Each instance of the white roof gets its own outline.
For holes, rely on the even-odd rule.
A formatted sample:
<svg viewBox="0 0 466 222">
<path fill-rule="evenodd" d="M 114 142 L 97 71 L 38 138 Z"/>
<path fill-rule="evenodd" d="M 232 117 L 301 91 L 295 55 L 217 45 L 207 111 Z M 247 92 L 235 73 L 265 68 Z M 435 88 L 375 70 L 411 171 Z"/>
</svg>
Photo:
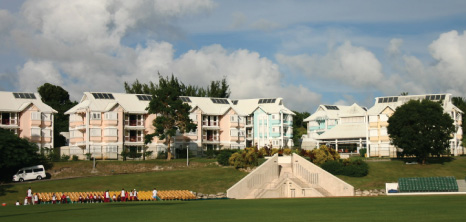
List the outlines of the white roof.
<svg viewBox="0 0 466 222">
<path fill-rule="evenodd" d="M 331 129 L 316 137 L 318 138 L 315 138 L 319 140 L 328 139 L 332 139 L 359 138 L 365 138 L 366 136 L 367 129 L 366 128 L 366 124 L 364 123 L 354 123 L 352 124 L 343 124 L 337 125 Z"/>
<path fill-rule="evenodd" d="M 368 110 L 368 115 L 378 115 L 384 110 L 388 107 L 394 110 L 400 106 L 411 100 L 422 100 L 427 99 L 435 101 L 442 101 L 442 107 L 444 108 L 444 112 L 448 112 L 454 109 L 462 113 L 460 109 L 453 105 L 451 101 L 452 95 L 450 94 L 426 94 L 422 95 L 397 96 L 379 97 L 375 98 L 375 105 Z"/>
<path fill-rule="evenodd" d="M 219 98 L 201 97 L 187 97 L 191 100 L 190 104 L 193 109 L 197 107 L 202 110 L 203 113 L 209 115 L 222 115 L 226 113 L 229 109 L 233 109 L 238 115 L 242 116 L 246 116 L 252 114 L 257 108 L 261 108 L 265 112 L 270 114 L 284 112 L 282 113 L 288 114 L 295 115 L 292 111 L 285 107 L 281 102 L 283 98 L 265 99 L 244 99 L 240 100 Z M 212 101 L 216 99 L 225 100 L 229 103 L 228 104 L 216 103 Z M 266 100 L 270 103 L 258 103 L 262 100 Z"/>
<path fill-rule="evenodd" d="M 35 98 L 31 98 L 28 96 L 29 98 L 15 98 L 14 94 L 15 93 L 11 92 L 0 91 L 0 111 L 13 112 L 20 112 L 27 108 L 28 106 L 32 104 L 36 106 L 40 111 L 40 112 L 47 113 L 57 113 L 57 111 L 53 109 L 53 108 L 42 102 L 40 95 L 37 93 L 16 93 L 19 94 L 25 94 L 34 95 Z"/>
<path fill-rule="evenodd" d="M 346 117 L 365 116 L 365 114 L 366 110 L 362 107 L 354 103 L 354 104 L 350 106 L 336 105 L 319 105 L 319 106 L 316 111 L 310 116 L 303 120 L 304 122 L 315 121 L 313 120 L 324 119 L 338 119 L 341 117 Z"/>
<path fill-rule="evenodd" d="M 114 93 L 108 93 L 106 94 L 112 94 L 113 99 L 103 99 L 95 98 L 92 92 L 84 92 L 84 95 L 81 100 L 80 103 L 68 110 L 65 114 L 69 114 L 77 112 L 86 110 L 98 112 L 106 112 L 110 110 L 117 105 L 119 105 L 128 113 L 133 113 L 144 114 L 149 112 L 146 109 L 150 101 L 146 100 L 140 100 L 137 96 L 143 94 L 136 94 Z"/>
</svg>

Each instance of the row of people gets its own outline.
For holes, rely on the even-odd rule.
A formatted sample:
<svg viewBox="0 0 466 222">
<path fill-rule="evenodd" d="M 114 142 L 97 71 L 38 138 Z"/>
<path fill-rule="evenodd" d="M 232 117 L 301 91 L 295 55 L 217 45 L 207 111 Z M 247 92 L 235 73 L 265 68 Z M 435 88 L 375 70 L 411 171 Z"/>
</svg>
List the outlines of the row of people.
<svg viewBox="0 0 466 222">
<path fill-rule="evenodd" d="M 86 193 L 85 195 L 79 194 L 79 198 L 72 198 L 78 203 L 91 203 L 114 202 L 139 201 L 138 193 L 136 189 L 129 191 L 125 191 L 123 188 L 118 196 L 113 192 L 113 194 L 111 197 L 108 189 L 102 195 L 98 193 Z M 59 203 L 65 204 L 68 203 L 72 203 L 71 197 L 64 192 L 60 198 L 55 192 L 51 196 L 46 198 L 40 197 L 38 193 L 33 194 L 30 187 L 27 192 L 27 195 L 24 202 L 24 205 L 30 205 L 44 203 L 50 203 L 54 204 Z M 157 201 L 157 191 L 155 187 L 152 192 L 152 199 Z M 15 205 L 21 205 L 18 200 Z"/>
</svg>

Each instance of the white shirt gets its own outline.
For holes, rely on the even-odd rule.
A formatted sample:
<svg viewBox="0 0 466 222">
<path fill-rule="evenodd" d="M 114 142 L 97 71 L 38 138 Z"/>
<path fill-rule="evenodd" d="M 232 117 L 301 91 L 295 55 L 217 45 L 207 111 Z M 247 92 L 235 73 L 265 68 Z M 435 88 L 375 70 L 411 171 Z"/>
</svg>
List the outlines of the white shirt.
<svg viewBox="0 0 466 222">
<path fill-rule="evenodd" d="M 157 196 L 157 190 L 154 189 L 153 192 L 153 196 Z"/>
<path fill-rule="evenodd" d="M 109 192 L 105 192 L 105 197 L 108 198 L 109 198 Z"/>
<path fill-rule="evenodd" d="M 38 201 L 38 195 L 35 195 L 34 197 L 34 201 Z"/>
<path fill-rule="evenodd" d="M 24 201 L 24 205 L 28 205 L 28 200 L 26 198 Z"/>
<path fill-rule="evenodd" d="M 27 193 L 28 197 L 32 197 L 32 190 L 30 189 L 28 189 Z"/>
<path fill-rule="evenodd" d="M 125 197 L 125 191 L 123 189 L 121 192 L 121 197 Z"/>
</svg>

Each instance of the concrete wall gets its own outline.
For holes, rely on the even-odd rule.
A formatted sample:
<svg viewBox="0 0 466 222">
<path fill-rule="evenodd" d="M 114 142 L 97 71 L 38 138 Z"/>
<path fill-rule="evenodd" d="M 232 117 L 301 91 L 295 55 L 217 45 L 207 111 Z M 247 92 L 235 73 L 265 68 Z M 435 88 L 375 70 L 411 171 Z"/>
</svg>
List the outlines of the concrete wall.
<svg viewBox="0 0 466 222">
<path fill-rule="evenodd" d="M 309 183 L 318 185 L 323 188 L 333 196 L 354 196 L 354 187 L 338 178 L 298 155 L 294 154 L 292 155 L 293 175 Z"/>
<path fill-rule="evenodd" d="M 227 191 L 227 197 L 229 198 L 244 199 L 252 192 L 256 189 L 263 187 L 266 184 L 279 177 L 278 156 L 276 153 L 275 155 L 257 168 L 252 172 L 238 182 L 229 189 Z"/>
</svg>

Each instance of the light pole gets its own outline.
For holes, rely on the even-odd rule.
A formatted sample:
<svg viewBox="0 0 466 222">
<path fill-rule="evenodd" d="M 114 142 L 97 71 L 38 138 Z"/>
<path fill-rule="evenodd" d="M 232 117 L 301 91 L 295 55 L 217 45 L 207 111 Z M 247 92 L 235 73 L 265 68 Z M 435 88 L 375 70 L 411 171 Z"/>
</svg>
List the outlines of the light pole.
<svg viewBox="0 0 466 222">
<path fill-rule="evenodd" d="M 186 148 L 187 148 L 187 162 L 186 163 L 188 167 L 189 165 L 189 143 Z"/>
</svg>

